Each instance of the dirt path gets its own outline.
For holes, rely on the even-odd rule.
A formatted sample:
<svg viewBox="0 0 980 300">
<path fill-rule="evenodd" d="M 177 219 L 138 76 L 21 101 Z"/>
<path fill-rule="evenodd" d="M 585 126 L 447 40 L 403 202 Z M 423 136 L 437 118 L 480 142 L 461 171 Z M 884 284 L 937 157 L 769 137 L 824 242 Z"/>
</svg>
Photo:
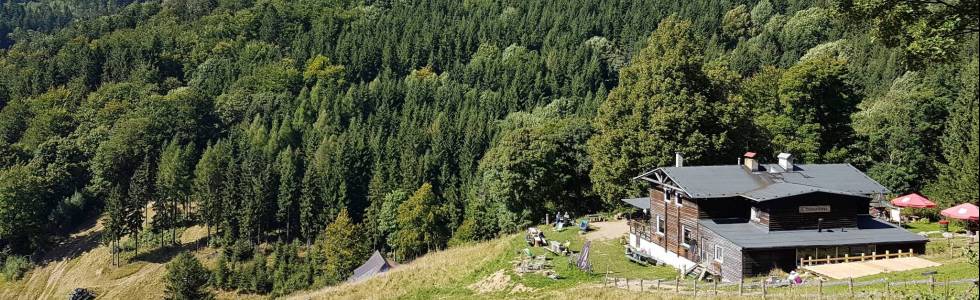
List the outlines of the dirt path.
<svg viewBox="0 0 980 300">
<path fill-rule="evenodd" d="M 598 222 L 590 224 L 590 226 L 596 229 L 586 234 L 586 238 L 590 240 L 606 240 L 618 238 L 627 233 L 628 229 L 627 220 L 616 220 L 618 221 Z"/>
</svg>

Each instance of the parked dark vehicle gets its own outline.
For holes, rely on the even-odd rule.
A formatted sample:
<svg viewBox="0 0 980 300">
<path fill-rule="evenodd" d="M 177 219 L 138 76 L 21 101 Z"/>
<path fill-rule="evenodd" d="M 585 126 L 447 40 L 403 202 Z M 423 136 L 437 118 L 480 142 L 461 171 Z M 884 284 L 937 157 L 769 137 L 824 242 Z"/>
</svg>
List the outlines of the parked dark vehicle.
<svg viewBox="0 0 980 300">
<path fill-rule="evenodd" d="M 75 288 L 69 295 L 69 300 L 91 300 L 95 299 L 95 294 L 84 288 Z"/>
</svg>

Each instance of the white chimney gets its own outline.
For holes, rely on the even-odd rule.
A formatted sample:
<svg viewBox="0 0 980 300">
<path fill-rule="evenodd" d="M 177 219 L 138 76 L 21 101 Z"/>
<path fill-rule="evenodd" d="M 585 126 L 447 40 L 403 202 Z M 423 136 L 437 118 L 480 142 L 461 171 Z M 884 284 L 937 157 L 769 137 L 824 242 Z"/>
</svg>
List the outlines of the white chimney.
<svg viewBox="0 0 980 300">
<path fill-rule="evenodd" d="M 793 171 L 794 169 L 793 159 L 793 155 L 789 153 L 781 153 L 777 156 L 778 160 L 778 165 L 783 169 L 786 171 Z"/>
<path fill-rule="evenodd" d="M 679 152 L 675 152 L 675 167 L 683 167 L 684 161 L 684 159 L 681 153 Z"/>
</svg>

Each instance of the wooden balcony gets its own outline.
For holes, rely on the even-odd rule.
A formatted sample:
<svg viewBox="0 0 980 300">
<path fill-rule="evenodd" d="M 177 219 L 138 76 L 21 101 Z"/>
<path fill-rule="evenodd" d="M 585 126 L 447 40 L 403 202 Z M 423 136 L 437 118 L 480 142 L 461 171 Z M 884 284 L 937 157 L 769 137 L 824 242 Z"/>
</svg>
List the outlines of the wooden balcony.
<svg viewBox="0 0 980 300">
<path fill-rule="evenodd" d="M 630 233 L 636 235 L 645 240 L 649 241 L 653 241 L 654 229 L 652 225 L 649 221 L 639 220 L 629 220 Z"/>
</svg>

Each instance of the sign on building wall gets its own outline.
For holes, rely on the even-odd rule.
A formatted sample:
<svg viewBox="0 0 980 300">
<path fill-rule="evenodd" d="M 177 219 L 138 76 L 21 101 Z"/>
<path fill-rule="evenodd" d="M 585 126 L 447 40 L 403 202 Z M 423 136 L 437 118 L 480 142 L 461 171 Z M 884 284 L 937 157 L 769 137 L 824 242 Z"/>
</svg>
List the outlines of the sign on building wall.
<svg viewBox="0 0 980 300">
<path fill-rule="evenodd" d="M 802 213 L 823 213 L 830 212 L 831 210 L 831 206 L 827 205 L 820 205 L 818 206 L 799 206 L 799 212 Z"/>
</svg>

